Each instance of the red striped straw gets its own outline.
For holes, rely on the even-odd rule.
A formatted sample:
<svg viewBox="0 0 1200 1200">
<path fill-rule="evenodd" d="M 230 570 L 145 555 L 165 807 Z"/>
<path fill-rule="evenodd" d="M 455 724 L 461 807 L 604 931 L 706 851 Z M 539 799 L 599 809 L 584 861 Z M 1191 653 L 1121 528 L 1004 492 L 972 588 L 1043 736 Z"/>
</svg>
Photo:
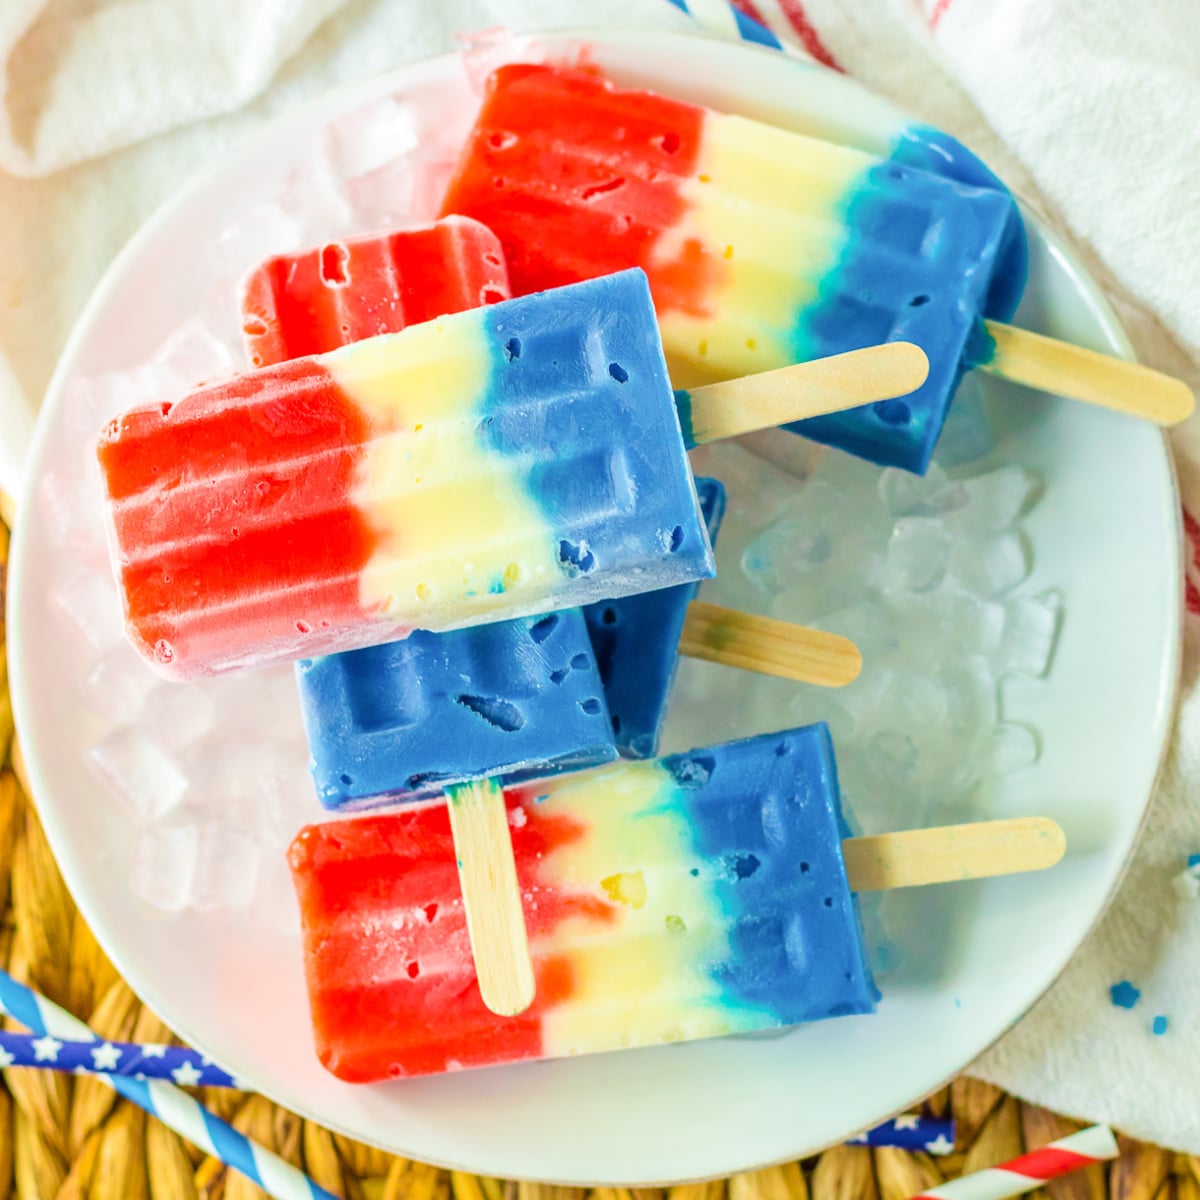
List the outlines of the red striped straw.
<svg viewBox="0 0 1200 1200">
<path fill-rule="evenodd" d="M 959 1178 L 919 1194 L 912 1200 L 1001 1200 L 1034 1190 L 1050 1180 L 1099 1162 L 1115 1158 L 1119 1152 L 1115 1137 L 1107 1126 L 1093 1126 L 1006 1163 Z"/>
</svg>

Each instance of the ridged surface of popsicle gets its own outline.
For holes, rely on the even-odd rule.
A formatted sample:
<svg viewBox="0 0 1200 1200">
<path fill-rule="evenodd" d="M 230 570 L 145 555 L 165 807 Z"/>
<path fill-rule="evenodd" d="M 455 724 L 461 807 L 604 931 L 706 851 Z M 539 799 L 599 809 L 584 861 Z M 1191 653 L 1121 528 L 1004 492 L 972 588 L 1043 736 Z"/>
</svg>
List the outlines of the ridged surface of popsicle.
<svg viewBox="0 0 1200 1200">
<path fill-rule="evenodd" d="M 177 403 L 136 408 L 109 424 L 98 447 L 108 495 L 112 546 L 130 637 L 166 674 L 188 677 L 377 644 L 422 628 L 442 631 L 687 582 L 713 571 L 644 277 L 635 271 L 443 318 L 307 359 L 288 361 L 188 395 Z"/>
<path fill-rule="evenodd" d="M 451 215 L 431 225 L 371 236 L 341 239 L 297 253 L 277 256 L 262 263 L 247 276 L 242 289 L 242 324 L 248 360 L 255 366 L 267 366 L 294 358 L 324 353 L 342 345 L 387 333 L 435 318 L 510 298 L 501 245 L 493 233 L 475 220 Z"/>
<path fill-rule="evenodd" d="M 616 757 L 605 694 L 581 611 L 573 609 L 439 634 L 418 631 L 400 641 L 297 663 L 297 678 L 317 794 L 327 809 L 346 809 L 440 793 L 449 785 L 491 776 L 505 783 L 598 765 Z"/>
<path fill-rule="evenodd" d="M 443 211 L 473 215 L 497 232 L 505 249 L 514 295 L 638 264 L 648 271 L 675 386 L 687 388 L 893 340 L 915 341 L 930 358 L 930 377 L 912 396 L 806 422 L 798 430 L 884 464 L 924 469 L 985 315 L 1008 319 L 1023 288 L 1026 255 L 1023 228 L 1012 197 L 959 144 L 932 129 L 899 141 L 888 159 L 645 92 L 618 89 L 592 71 L 516 64 L 493 73 L 482 109 L 443 203 Z"/>
<path fill-rule="evenodd" d="M 819 725 L 655 760 L 620 764 L 509 791 L 509 817 L 538 984 L 535 1004 L 519 1017 L 501 1019 L 484 1008 L 475 985 L 445 807 L 433 805 L 308 827 L 294 842 L 289 856 L 302 912 L 308 983 L 317 1049 L 324 1064 L 343 1079 L 361 1081 L 723 1035 L 872 1010 L 877 997 L 863 954 L 856 904 L 846 882 L 836 770 L 826 727 Z"/>
<path fill-rule="evenodd" d="M 679 657 L 679 644 L 687 610 L 699 589 L 695 582 L 587 606 L 583 611 L 612 720 L 612 732 L 618 748 L 624 757 L 647 758 L 655 754 Z M 725 510 L 725 489 L 718 479 L 697 478 L 696 486 L 710 542 L 715 542 Z"/>
</svg>

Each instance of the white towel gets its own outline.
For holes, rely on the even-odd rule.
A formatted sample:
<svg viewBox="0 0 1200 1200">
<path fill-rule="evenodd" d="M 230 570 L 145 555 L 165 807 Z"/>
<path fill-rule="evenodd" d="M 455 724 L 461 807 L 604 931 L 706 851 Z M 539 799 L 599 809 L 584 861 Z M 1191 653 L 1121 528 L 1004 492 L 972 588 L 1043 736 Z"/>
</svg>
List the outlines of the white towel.
<svg viewBox="0 0 1200 1200">
<path fill-rule="evenodd" d="M 0 9 L 0 48 L 5 94 L 0 127 L 0 258 L 0 416 L 40 396 L 72 321 L 115 252 L 162 200 L 251 126 L 308 94 L 449 48 L 453 31 L 502 24 L 518 29 L 584 26 L 688 28 L 688 19 L 663 0 L 422 0 L 89 0 L 8 0 Z M 739 6 L 803 49 L 965 140 L 1070 236 L 1117 305 L 1144 360 L 1200 383 L 1200 265 L 1192 206 L 1200 192 L 1200 5 L 1184 0 L 1026 0 L 833 0 L 737 0 Z M 1194 688 L 1200 660 L 1200 569 L 1192 562 L 1182 706 L 1175 741 L 1136 860 L 1109 914 L 1047 997 L 973 1069 L 1030 1100 L 1192 1153 L 1200 1153 L 1200 1090 L 1194 1085 L 1194 1063 L 1200 1060 L 1200 902 L 1184 900 L 1170 885 L 1183 849 L 1200 850 L 1200 808 L 1188 796 L 1200 778 L 1200 700 Z M 1200 424 L 1198 419 L 1173 436 L 1186 504 L 1200 516 Z M 1126 977 L 1142 988 L 1144 1004 L 1132 1012 L 1112 1006 L 1108 986 Z M 1167 1036 L 1148 1033 L 1151 1011 L 1170 1016 Z M 1191 560 L 1200 557 L 1200 523 L 1188 517 Z"/>
</svg>

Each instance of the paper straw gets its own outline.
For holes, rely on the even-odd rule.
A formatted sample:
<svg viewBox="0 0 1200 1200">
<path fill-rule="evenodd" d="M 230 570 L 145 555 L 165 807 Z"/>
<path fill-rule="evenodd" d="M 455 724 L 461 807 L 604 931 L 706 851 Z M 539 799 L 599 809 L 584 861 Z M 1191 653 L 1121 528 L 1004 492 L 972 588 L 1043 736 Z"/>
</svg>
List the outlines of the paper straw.
<svg viewBox="0 0 1200 1200">
<path fill-rule="evenodd" d="M 101 1072 L 95 1076 L 211 1156 L 240 1172 L 278 1200 L 339 1200 L 298 1169 L 239 1133 L 173 1084 L 162 1080 L 141 1080 Z M 83 1041 L 95 1044 L 100 1041 L 86 1024 L 0 970 L 0 1011 L 22 1023 L 38 1037 L 64 1042 Z"/>
<path fill-rule="evenodd" d="M 784 45 L 778 37 L 762 23 L 748 16 L 726 0 L 667 0 L 673 5 L 689 15 L 703 28 L 710 32 L 732 39 L 738 39 L 790 53 L 792 49 Z"/>
<path fill-rule="evenodd" d="M 954 1120 L 928 1117 L 915 1114 L 904 1114 L 890 1120 L 847 1141 L 848 1145 L 884 1146 L 901 1148 L 912 1151 L 921 1151 L 934 1155 L 948 1155 L 954 1151 L 956 1136 Z"/>
<path fill-rule="evenodd" d="M 1107 1126 L 1094 1126 L 1003 1164 L 968 1175 L 923 1192 L 912 1200 L 1002 1200 L 1034 1190 L 1048 1181 L 1099 1162 L 1115 1158 L 1119 1152 L 1115 1137 Z"/>
<path fill-rule="evenodd" d="M 0 1068 L 17 1067 L 45 1068 L 81 1074 L 98 1074 L 139 1079 L 165 1079 L 181 1086 L 205 1086 L 239 1088 L 243 1086 L 231 1075 L 196 1051 L 189 1048 L 149 1043 L 87 1040 L 61 1040 L 48 1035 L 23 1034 L 0 1031 Z"/>
</svg>

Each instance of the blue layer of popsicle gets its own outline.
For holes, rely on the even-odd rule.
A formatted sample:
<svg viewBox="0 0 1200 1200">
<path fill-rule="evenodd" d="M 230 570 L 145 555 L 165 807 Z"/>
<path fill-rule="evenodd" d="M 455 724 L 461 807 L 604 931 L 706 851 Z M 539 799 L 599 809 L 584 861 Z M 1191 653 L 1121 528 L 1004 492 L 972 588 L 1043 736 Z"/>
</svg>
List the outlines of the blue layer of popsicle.
<svg viewBox="0 0 1200 1200">
<path fill-rule="evenodd" d="M 612 719 L 613 735 L 618 749 L 624 757 L 647 758 L 654 755 L 678 661 L 678 646 L 688 605 L 696 596 L 699 584 L 686 584 L 586 606 L 583 610 Z M 696 478 L 696 488 L 710 540 L 715 543 L 725 509 L 725 489 L 717 479 Z"/>
<path fill-rule="evenodd" d="M 492 776 L 506 783 L 593 766 L 616 758 L 608 711 L 582 613 L 575 609 L 441 634 L 417 631 L 404 640 L 297 663 L 297 679 L 310 753 L 310 767 L 321 803 L 328 809 L 344 810 L 437 794 L 451 784 Z"/>
<path fill-rule="evenodd" d="M 817 357 L 891 340 L 910 340 L 923 347 L 931 363 L 927 382 L 911 395 L 788 425 L 793 431 L 880 463 L 925 472 L 964 371 L 989 360 L 994 348 L 982 319 L 1010 320 L 1020 300 L 1029 268 L 1026 235 L 1016 203 L 995 175 L 953 138 L 928 127 L 910 127 L 897 138 L 889 159 L 869 170 L 844 201 L 844 216 L 852 232 L 838 266 L 824 281 L 818 302 L 799 313 L 795 334 L 799 357 Z"/>
</svg>

